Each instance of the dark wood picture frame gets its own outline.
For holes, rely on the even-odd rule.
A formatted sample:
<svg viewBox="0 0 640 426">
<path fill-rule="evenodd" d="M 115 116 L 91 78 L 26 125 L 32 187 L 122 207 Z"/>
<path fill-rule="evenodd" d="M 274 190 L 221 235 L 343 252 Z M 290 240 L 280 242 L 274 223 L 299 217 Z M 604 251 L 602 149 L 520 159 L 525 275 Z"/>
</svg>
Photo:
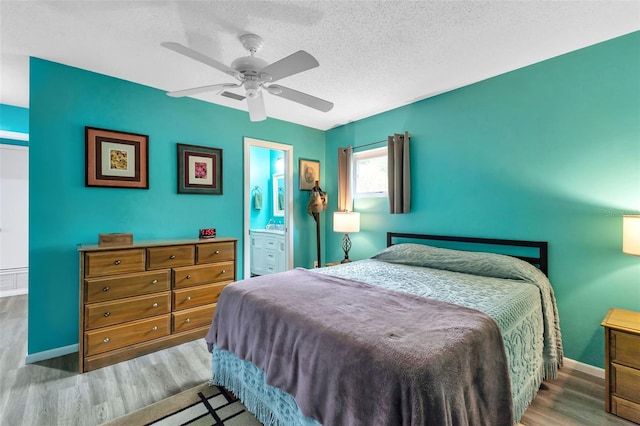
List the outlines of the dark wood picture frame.
<svg viewBox="0 0 640 426">
<path fill-rule="evenodd" d="M 148 143 L 149 137 L 145 135 L 85 126 L 85 187 L 105 187 L 143 189 L 149 189 L 148 165 L 149 151 Z"/>
<path fill-rule="evenodd" d="M 320 180 L 320 161 L 300 158 L 299 161 L 299 190 L 311 190 L 315 187 L 315 182 Z"/>
<path fill-rule="evenodd" d="M 184 144 L 177 144 L 177 161 L 178 159 L 177 187 L 178 193 L 193 194 L 222 195 L 223 191 L 222 154 L 222 149 Z"/>
</svg>

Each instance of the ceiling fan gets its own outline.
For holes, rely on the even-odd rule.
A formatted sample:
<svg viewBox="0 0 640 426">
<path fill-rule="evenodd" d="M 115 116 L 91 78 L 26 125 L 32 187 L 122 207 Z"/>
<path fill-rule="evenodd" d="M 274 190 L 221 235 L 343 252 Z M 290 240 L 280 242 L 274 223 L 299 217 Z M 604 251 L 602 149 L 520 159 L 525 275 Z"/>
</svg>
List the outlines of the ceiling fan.
<svg viewBox="0 0 640 426">
<path fill-rule="evenodd" d="M 302 92 L 279 85 L 273 83 L 284 78 L 319 66 L 318 61 L 310 54 L 302 50 L 296 52 L 271 64 L 254 55 L 263 45 L 263 41 L 260 36 L 253 34 L 245 34 L 240 37 L 241 44 L 250 52 L 250 56 L 239 57 L 228 66 L 192 49 L 178 43 L 170 42 L 160 43 L 163 47 L 215 68 L 237 79 L 239 83 L 222 83 L 166 93 L 173 97 L 182 97 L 210 91 L 216 91 L 220 94 L 238 100 L 247 99 L 248 108 L 251 121 L 261 121 L 266 119 L 266 115 L 263 95 L 264 91 L 323 112 L 327 112 L 333 108 L 333 103 Z M 246 97 L 226 90 L 244 86 Z"/>
</svg>

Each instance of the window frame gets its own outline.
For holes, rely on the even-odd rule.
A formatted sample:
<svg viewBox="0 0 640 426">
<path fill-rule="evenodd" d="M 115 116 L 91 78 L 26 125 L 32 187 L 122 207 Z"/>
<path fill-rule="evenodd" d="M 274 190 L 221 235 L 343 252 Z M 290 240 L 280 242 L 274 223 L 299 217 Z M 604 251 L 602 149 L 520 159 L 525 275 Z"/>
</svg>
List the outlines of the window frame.
<svg viewBox="0 0 640 426">
<path fill-rule="evenodd" d="M 386 162 L 388 157 L 388 149 L 386 145 L 382 147 L 366 150 L 353 153 L 352 162 L 352 183 L 351 181 L 353 199 L 368 198 L 382 198 L 388 196 L 388 185 L 383 191 L 367 192 L 357 192 L 358 161 L 375 158 L 384 157 Z"/>
</svg>

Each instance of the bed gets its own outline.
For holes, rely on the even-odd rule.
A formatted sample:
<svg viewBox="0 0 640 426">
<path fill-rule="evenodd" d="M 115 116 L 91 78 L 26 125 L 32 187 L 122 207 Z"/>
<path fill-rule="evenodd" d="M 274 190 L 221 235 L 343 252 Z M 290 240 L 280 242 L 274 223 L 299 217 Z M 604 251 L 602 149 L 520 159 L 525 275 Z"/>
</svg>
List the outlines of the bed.
<svg viewBox="0 0 640 426">
<path fill-rule="evenodd" d="M 369 259 L 313 270 L 301 269 L 240 281 L 226 287 L 219 299 L 218 306 L 206 340 L 212 353 L 213 382 L 232 391 L 261 422 L 268 425 L 448 425 L 466 424 L 511 425 L 517 423 L 544 379 L 554 379 L 562 362 L 562 343 L 554 294 L 547 276 L 547 243 L 400 233 L 387 233 L 387 247 Z M 465 250 L 435 247 L 431 244 L 464 244 Z M 466 251 L 472 245 L 501 253 Z"/>
</svg>

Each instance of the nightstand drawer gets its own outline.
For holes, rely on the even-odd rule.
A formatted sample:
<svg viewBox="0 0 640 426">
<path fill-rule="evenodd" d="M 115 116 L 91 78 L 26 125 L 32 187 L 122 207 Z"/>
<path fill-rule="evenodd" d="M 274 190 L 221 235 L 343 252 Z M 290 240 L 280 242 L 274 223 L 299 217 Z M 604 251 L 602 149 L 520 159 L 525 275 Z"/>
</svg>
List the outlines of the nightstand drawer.
<svg viewBox="0 0 640 426">
<path fill-rule="evenodd" d="M 634 368 L 640 369 L 640 335 L 636 335 L 612 329 L 610 339 L 610 351 L 611 361 Z"/>
<path fill-rule="evenodd" d="M 218 262 L 221 261 L 233 261 L 235 257 L 235 244 L 232 242 L 201 244 L 197 246 L 196 261 L 197 264 Z"/>
<path fill-rule="evenodd" d="M 86 302 L 96 302 L 116 299 L 143 294 L 170 290 L 170 270 L 164 270 L 164 271 L 130 274 L 107 278 L 94 278 L 85 280 L 85 296 Z"/>
<path fill-rule="evenodd" d="M 616 415 L 640 424 L 640 404 L 637 404 L 630 401 L 613 396 L 612 399 L 612 408 L 611 412 Z"/>
<path fill-rule="evenodd" d="M 230 281 L 234 279 L 234 262 L 221 262 L 221 263 L 202 265 L 197 265 L 192 267 L 174 268 L 174 288 L 181 288 L 210 283 L 226 281 Z"/>
<path fill-rule="evenodd" d="M 205 306 L 181 311 L 172 314 L 173 320 L 173 332 L 175 333 L 197 328 L 211 325 L 216 306 L 215 304 Z"/>
<path fill-rule="evenodd" d="M 125 322 L 154 316 L 169 313 L 171 305 L 170 300 L 170 292 L 162 293 L 136 297 L 131 297 L 121 300 L 88 304 L 85 307 L 85 328 L 88 330 L 117 324 Z"/>
<path fill-rule="evenodd" d="M 87 356 L 101 353 L 128 346 L 133 344 L 147 341 L 166 336 L 170 334 L 170 314 L 160 316 L 146 319 L 86 332 L 85 337 L 84 351 Z"/>
<path fill-rule="evenodd" d="M 219 283 L 186 288 L 173 291 L 173 310 L 180 310 L 192 308 L 199 306 L 216 303 L 217 302 L 222 291 L 230 282 L 222 282 L 224 283 Z"/>
<path fill-rule="evenodd" d="M 611 366 L 611 392 L 617 396 L 636 403 L 640 404 L 640 370 L 633 369 L 625 366 L 612 363 Z"/>
<path fill-rule="evenodd" d="M 142 249 L 133 249 L 129 250 L 125 250 L 101 251 L 86 253 L 85 258 L 86 277 L 92 277 L 115 274 L 144 271 L 145 269 L 145 251 Z"/>
<path fill-rule="evenodd" d="M 147 265 L 148 269 L 159 269 L 193 265 L 195 262 L 195 245 L 176 245 L 178 246 L 160 247 L 153 247 L 147 248 Z"/>
</svg>

